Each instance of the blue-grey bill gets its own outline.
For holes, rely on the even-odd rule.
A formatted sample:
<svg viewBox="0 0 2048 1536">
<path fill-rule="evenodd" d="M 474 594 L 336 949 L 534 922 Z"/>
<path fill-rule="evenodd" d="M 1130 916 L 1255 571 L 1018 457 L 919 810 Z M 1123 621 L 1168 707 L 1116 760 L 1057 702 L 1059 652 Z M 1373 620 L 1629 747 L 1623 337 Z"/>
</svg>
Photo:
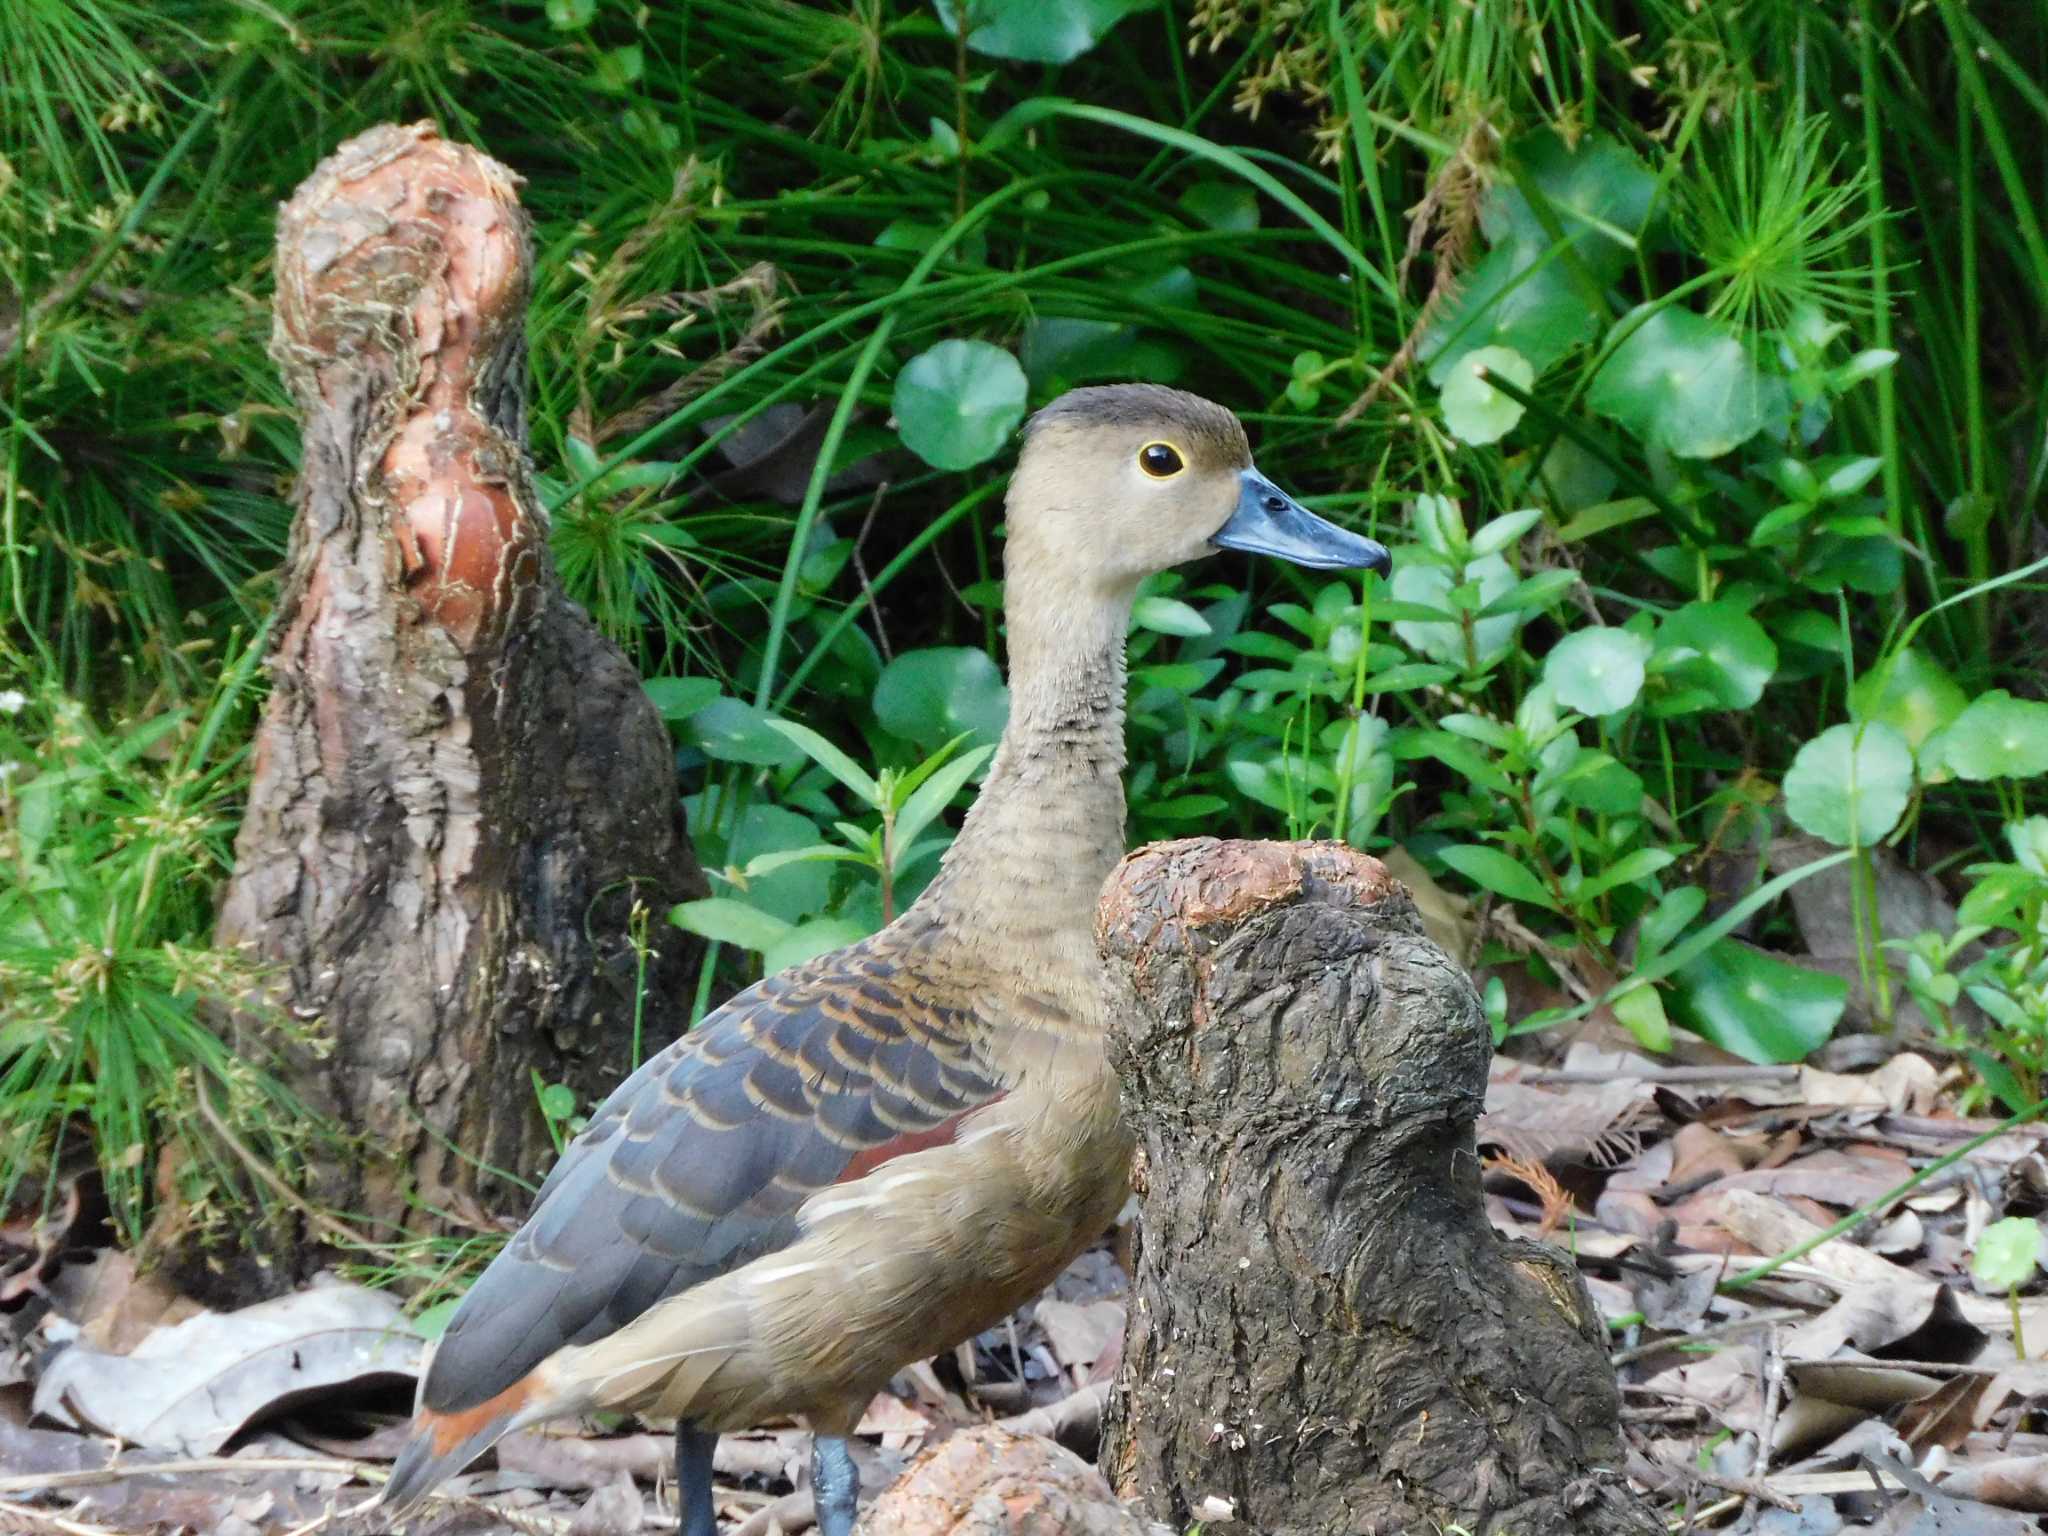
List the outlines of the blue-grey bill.
<svg viewBox="0 0 2048 1536">
<path fill-rule="evenodd" d="M 1253 468 L 1241 471 L 1241 495 L 1234 513 L 1210 541 L 1220 548 L 1269 555 L 1317 570 L 1363 568 L 1386 572 L 1392 564 L 1388 550 L 1378 542 L 1343 529 L 1303 507 Z"/>
</svg>

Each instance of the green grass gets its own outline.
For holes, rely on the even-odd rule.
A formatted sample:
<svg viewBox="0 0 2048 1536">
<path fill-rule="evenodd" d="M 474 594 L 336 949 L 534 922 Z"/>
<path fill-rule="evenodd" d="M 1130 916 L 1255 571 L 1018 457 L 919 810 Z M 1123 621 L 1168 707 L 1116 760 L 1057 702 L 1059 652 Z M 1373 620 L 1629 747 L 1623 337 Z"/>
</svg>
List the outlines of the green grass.
<svg viewBox="0 0 2048 1536">
<path fill-rule="evenodd" d="M 1134 641 L 1133 830 L 1342 836 L 1407 849 L 1446 884 L 1507 902 L 1545 946 L 1511 961 L 1569 989 L 1575 957 L 1631 955 L 1653 983 L 1620 1011 L 1651 1042 L 1671 1020 L 1715 1032 L 1693 898 L 1709 853 L 1748 837 L 1807 744 L 1841 723 L 1904 641 L 1954 683 L 1946 713 L 1996 688 L 2039 697 L 2044 593 L 2041 535 L 2048 297 L 2048 40 L 2023 0 L 1899 8 L 1855 0 L 1694 7 L 1675 0 L 1272 4 L 1179 0 L 1128 17 L 1071 62 L 1014 61 L 962 46 L 914 0 L 809 5 L 713 0 L 653 9 L 438 0 L 25 0 L 0 51 L 0 663 L 28 698 L 0 811 L 9 863 L 27 867 L 30 778 L 76 762 L 35 736 L 68 709 L 99 767 L 66 827 L 90 857 L 57 942 L 0 960 L 0 1003 L 16 1008 L 94 924 L 135 924 L 120 953 L 201 953 L 230 834 L 249 700 L 220 707 L 234 635 L 263 621 L 286 532 L 297 437 L 266 350 L 273 211 L 326 150 L 373 122 L 431 116 L 519 171 L 537 227 L 531 436 L 565 582 L 651 678 L 707 678 L 732 705 L 801 717 L 870 767 L 909 770 L 960 722 L 888 723 L 874 701 L 891 661 L 960 646 L 997 655 L 1003 456 L 961 473 L 920 464 L 888 426 L 898 373 L 929 346 L 966 337 L 1020 354 L 1035 405 L 1066 385 L 1142 372 L 1207 392 L 1246 414 L 1266 471 L 1332 513 L 1401 543 L 1402 587 L 1333 585 L 1273 566 L 1218 565 L 1165 580 L 1153 595 L 1187 603 Z M 719 889 L 820 938 L 879 920 L 878 882 L 850 865 L 745 867 L 877 822 L 802 755 L 719 737 L 679 709 L 677 743 Z M 215 1071 L 183 1000 L 229 980 L 137 958 L 58 1068 L 17 1039 L 0 1068 L 0 1117 L 50 1134 L 74 1111 L 97 1125 L 108 1167 L 162 1131 L 140 1044 L 175 1040 L 174 1070 Z M 1909 861 L 1951 872 L 2009 859 L 2003 827 L 2042 806 L 2038 778 L 1954 776 L 1915 739 L 1907 805 L 1878 835 Z M 179 898 L 134 913 L 133 806 L 165 794 L 165 764 L 124 744 L 205 719 L 204 835 L 162 839 L 154 868 Z M 817 412 L 827 445 L 782 467 L 780 495 L 713 489 L 734 433 L 778 406 Z M 1505 345 L 1534 366 L 1504 436 L 1483 444 L 1441 393 L 1457 351 Z M 1734 614 L 1770 646 L 1758 696 L 1671 638 Z M 1629 699 L 1600 716 L 1558 644 L 1571 635 L 1649 669 Z M 2024 1009 L 1993 1051 L 2038 1082 L 2048 1028 Z M 1758 900 L 1753 935 L 1794 946 L 1781 903 Z M 1453 498 L 1458 526 L 1418 524 L 1421 495 Z M 1870 830 L 1854 804 L 1796 813 Z M 882 485 L 834 477 L 881 452 Z M 726 980 L 759 962 L 725 945 Z M 1537 874 L 1524 889 L 1485 854 Z"/>
</svg>

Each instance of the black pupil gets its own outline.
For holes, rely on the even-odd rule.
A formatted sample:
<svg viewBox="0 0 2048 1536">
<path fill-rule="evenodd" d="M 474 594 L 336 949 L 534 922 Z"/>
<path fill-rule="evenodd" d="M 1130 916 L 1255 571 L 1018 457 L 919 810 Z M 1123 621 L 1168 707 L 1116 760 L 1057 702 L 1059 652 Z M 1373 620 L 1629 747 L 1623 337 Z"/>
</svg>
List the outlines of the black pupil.
<svg viewBox="0 0 2048 1536">
<path fill-rule="evenodd" d="M 1182 467 L 1179 455 L 1170 447 L 1163 444 L 1152 444 L 1144 448 L 1141 455 L 1143 466 L 1148 472 L 1156 476 L 1166 476 L 1176 472 Z"/>
</svg>

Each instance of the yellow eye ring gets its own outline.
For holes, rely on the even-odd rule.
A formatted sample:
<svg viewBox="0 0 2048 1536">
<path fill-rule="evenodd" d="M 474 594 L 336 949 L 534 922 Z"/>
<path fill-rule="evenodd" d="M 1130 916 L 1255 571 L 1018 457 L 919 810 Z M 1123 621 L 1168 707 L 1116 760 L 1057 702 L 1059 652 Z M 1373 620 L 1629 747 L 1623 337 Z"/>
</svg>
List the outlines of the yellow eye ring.
<svg viewBox="0 0 2048 1536">
<path fill-rule="evenodd" d="M 1158 479 L 1170 478 L 1182 472 L 1185 466 L 1182 456 L 1172 445 L 1157 440 L 1146 444 L 1138 451 L 1138 464 L 1148 476 Z"/>
</svg>

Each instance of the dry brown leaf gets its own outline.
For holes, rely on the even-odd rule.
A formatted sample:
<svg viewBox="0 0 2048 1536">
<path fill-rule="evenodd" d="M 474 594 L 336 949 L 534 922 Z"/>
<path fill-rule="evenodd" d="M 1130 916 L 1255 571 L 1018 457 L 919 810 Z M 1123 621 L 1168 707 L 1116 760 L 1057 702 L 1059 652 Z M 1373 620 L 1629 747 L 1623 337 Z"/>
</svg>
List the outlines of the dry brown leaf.
<svg viewBox="0 0 2048 1536">
<path fill-rule="evenodd" d="M 153 1332 L 128 1355 L 110 1354 L 83 1343 L 71 1344 L 52 1357 L 34 1394 L 36 1411 L 76 1428 L 84 1424 L 142 1446 L 200 1454 L 216 1452 L 246 1424 L 273 1405 L 314 1388 L 335 1387 L 382 1375 L 416 1376 L 424 1343 L 390 1295 L 354 1285 L 322 1285 L 230 1313 L 205 1313 Z"/>
<path fill-rule="evenodd" d="M 1636 1128 L 1649 1106 L 1650 1090 L 1639 1080 L 1620 1078 L 1600 1083 L 1551 1088 L 1519 1082 L 1512 1076 L 1496 1075 L 1489 1084 L 1486 1109 L 1479 1121 L 1477 1134 L 1480 1145 L 1492 1145 L 1514 1158 L 1532 1162 L 1555 1158 L 1609 1164 L 1636 1151 L 1639 1140 Z"/>
<path fill-rule="evenodd" d="M 1407 888 L 1415 903 L 1427 936 L 1461 963 L 1467 958 L 1476 928 L 1470 901 L 1442 887 L 1414 857 L 1396 845 L 1378 855 L 1391 874 Z"/>
<path fill-rule="evenodd" d="M 1974 1499 L 2006 1508 L 2034 1512 L 2048 1512 L 2048 1456 L 2030 1455 L 1967 1463 L 1953 1469 L 1940 1485 L 1943 1491 L 1955 1497 Z"/>
<path fill-rule="evenodd" d="M 858 1425 L 857 1433 L 864 1436 L 879 1436 L 883 1447 L 899 1450 L 920 1444 L 932 1430 L 932 1417 L 885 1391 L 871 1399 Z"/>
<path fill-rule="evenodd" d="M 1048 1297 L 1039 1302 L 1033 1314 L 1057 1361 L 1071 1373 L 1076 1372 L 1083 1376 L 1124 1333 L 1126 1309 L 1122 1301 L 1104 1300 L 1083 1304 L 1071 1303 Z"/>
</svg>

